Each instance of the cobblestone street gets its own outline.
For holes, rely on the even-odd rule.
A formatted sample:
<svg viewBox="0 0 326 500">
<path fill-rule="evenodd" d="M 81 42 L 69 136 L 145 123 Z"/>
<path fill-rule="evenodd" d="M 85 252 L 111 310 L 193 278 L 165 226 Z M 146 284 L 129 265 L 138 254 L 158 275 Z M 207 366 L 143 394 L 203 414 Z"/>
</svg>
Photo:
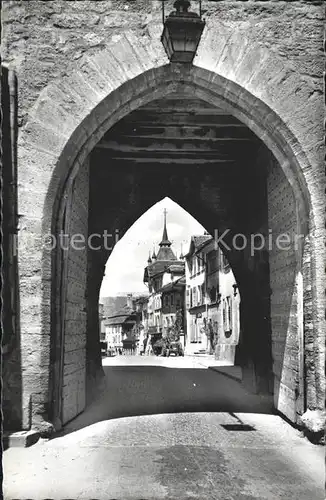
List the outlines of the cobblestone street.
<svg viewBox="0 0 326 500">
<path fill-rule="evenodd" d="M 266 499 L 320 500 L 323 496 L 323 448 L 311 444 L 278 416 L 268 413 L 267 405 L 254 396 L 248 395 L 237 382 L 214 371 L 204 368 L 197 359 L 183 358 L 126 357 L 105 359 L 106 382 L 103 394 L 85 413 L 66 426 L 65 435 L 48 441 L 42 440 L 32 447 L 26 449 L 12 448 L 4 452 L 5 500 L 32 498 L 36 500 L 47 498 L 58 500 L 65 498 L 109 500 L 210 499 L 223 500 Z M 158 413 L 139 416 L 122 416 L 142 413 Z"/>
</svg>

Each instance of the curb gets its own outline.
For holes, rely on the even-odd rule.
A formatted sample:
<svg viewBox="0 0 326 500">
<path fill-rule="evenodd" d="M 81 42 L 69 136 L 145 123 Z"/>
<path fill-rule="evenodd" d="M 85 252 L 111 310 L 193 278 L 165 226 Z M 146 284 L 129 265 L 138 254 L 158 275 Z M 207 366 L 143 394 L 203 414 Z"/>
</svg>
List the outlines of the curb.
<svg viewBox="0 0 326 500">
<path fill-rule="evenodd" d="M 211 366 L 206 367 L 211 370 L 215 371 L 229 378 L 238 382 L 242 382 L 242 378 L 238 377 L 238 376 L 227 373 L 219 369 L 219 367 Z"/>
</svg>

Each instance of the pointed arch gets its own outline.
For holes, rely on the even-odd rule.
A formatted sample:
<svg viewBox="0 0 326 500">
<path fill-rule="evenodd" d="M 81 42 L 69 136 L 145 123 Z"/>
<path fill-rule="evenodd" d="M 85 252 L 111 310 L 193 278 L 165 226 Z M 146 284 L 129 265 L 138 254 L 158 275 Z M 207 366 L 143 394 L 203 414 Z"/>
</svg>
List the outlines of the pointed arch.
<svg viewBox="0 0 326 500">
<path fill-rule="evenodd" d="M 237 68 L 236 74 L 222 62 L 216 61 L 209 34 L 204 40 L 195 66 L 169 65 L 158 44 L 149 44 L 139 35 L 127 33 L 112 41 L 105 51 L 99 53 L 92 58 L 85 57 L 77 69 L 68 76 L 44 89 L 30 113 L 28 121 L 21 134 L 19 149 L 19 164 L 23 183 L 19 193 L 20 211 L 24 211 L 25 234 L 38 237 L 55 231 L 67 187 L 100 139 L 116 122 L 141 105 L 176 91 L 193 95 L 205 101 L 220 107 L 243 122 L 258 136 L 274 155 L 292 187 L 296 201 L 300 230 L 303 235 L 316 234 L 319 239 L 312 239 L 311 247 L 313 257 L 312 278 L 316 283 L 317 267 L 321 261 L 321 255 L 316 246 L 321 237 L 320 208 L 315 194 L 317 189 L 312 175 L 313 167 L 301 143 L 289 127 L 290 116 L 282 114 L 283 96 L 275 105 L 277 112 L 259 97 L 267 95 L 264 89 L 274 84 L 269 82 L 269 72 L 260 82 L 254 95 L 249 72 L 241 72 L 241 62 Z M 41 242 L 36 242 L 31 250 L 19 252 L 21 278 L 28 281 L 32 271 L 34 282 L 40 285 L 34 299 L 40 303 L 31 314 L 23 299 L 21 319 L 23 333 L 32 333 L 41 362 L 41 369 L 37 374 L 32 366 L 26 377 L 26 394 L 24 404 L 24 426 L 28 426 L 30 397 L 35 377 L 39 379 L 39 406 L 46 404 L 48 396 L 49 347 L 51 334 L 51 297 L 53 293 L 53 261 L 50 253 L 43 249 Z M 264 67 L 273 67 L 273 54 L 265 49 L 263 53 Z M 247 45 L 245 57 L 252 57 L 257 47 Z M 29 176 L 31 166 L 38 175 L 31 187 Z M 251 67 L 252 78 L 260 69 L 256 64 Z M 322 308 L 316 305 L 318 316 L 316 323 L 322 316 Z M 313 292 L 317 302 L 316 290 L 321 284 L 320 279 Z M 21 234 L 20 239 L 23 249 L 25 236 Z M 33 294 L 35 290 L 27 289 L 26 296 Z"/>
</svg>

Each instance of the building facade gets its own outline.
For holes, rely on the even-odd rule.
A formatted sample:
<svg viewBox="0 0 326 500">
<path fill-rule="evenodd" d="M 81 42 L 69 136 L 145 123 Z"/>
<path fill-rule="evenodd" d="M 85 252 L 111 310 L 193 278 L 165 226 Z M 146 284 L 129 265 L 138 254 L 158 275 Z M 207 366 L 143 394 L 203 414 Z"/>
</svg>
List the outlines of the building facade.
<svg viewBox="0 0 326 500">
<path fill-rule="evenodd" d="M 139 339 L 139 330 L 137 325 L 139 324 L 139 313 L 126 307 L 124 310 L 120 311 L 113 317 L 106 318 L 105 323 L 105 335 L 108 349 L 112 349 L 117 353 L 126 352 L 135 354 Z"/>
<path fill-rule="evenodd" d="M 104 309 L 104 305 L 103 303 L 99 301 L 99 322 L 100 336 L 100 340 L 101 342 L 106 341 L 106 335 L 105 320 Z"/>
<path fill-rule="evenodd" d="M 134 303 L 137 314 L 136 332 L 137 332 L 136 354 L 141 355 L 145 354 L 146 347 L 148 334 L 148 296 L 143 296 L 136 299 Z"/>
<path fill-rule="evenodd" d="M 135 354 L 141 352 L 144 339 L 144 327 L 147 323 L 147 304 L 148 298 L 145 296 L 134 296 L 130 293 L 125 296 L 126 304 L 117 311 L 113 311 L 111 315 L 107 315 L 102 321 L 105 332 L 105 340 L 107 343 L 107 348 L 116 353 L 129 352 Z"/>
<path fill-rule="evenodd" d="M 199 236 L 192 236 L 189 251 L 185 256 L 186 266 L 186 307 L 187 333 L 185 351 L 189 354 L 201 353 L 214 354 L 217 360 L 234 364 L 236 346 L 239 342 L 240 326 L 240 317 L 239 313 L 240 301 L 236 282 L 230 266 L 223 254 L 219 249 L 213 237 L 207 234 Z"/>
<path fill-rule="evenodd" d="M 109 318 L 104 321 L 105 327 L 105 340 L 107 344 L 107 349 L 112 350 L 116 353 L 119 352 L 119 349 L 123 349 L 123 322 L 126 317 L 118 317 L 114 318 Z"/>
<path fill-rule="evenodd" d="M 183 312 L 184 296 L 184 289 L 185 283 L 184 278 L 185 266 L 183 260 L 178 260 L 171 247 L 171 243 L 168 238 L 166 222 L 166 211 L 164 211 L 164 223 L 162 239 L 159 245 L 159 250 L 157 255 L 153 252 L 152 257 L 149 257 L 144 273 L 144 282 L 148 287 L 150 294 L 148 300 L 148 321 L 147 330 L 149 339 L 147 343 L 147 353 L 151 352 L 151 346 L 160 339 L 166 337 L 171 328 L 175 324 L 177 312 Z M 184 326 L 181 331 L 184 332 Z"/>
<path fill-rule="evenodd" d="M 183 349 L 185 346 L 186 326 L 184 305 L 185 301 L 185 287 L 186 283 L 185 276 L 180 277 L 180 278 L 173 280 L 162 287 L 161 291 L 162 303 L 162 326 L 163 324 L 162 335 L 163 338 L 173 336 L 181 342 Z"/>
</svg>

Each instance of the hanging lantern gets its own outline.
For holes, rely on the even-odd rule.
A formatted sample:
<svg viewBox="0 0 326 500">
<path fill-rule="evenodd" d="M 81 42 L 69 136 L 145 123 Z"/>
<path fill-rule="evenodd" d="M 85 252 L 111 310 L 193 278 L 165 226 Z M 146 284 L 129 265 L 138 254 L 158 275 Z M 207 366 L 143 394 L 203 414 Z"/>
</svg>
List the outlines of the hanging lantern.
<svg viewBox="0 0 326 500">
<path fill-rule="evenodd" d="M 190 5 L 189 0 L 176 0 L 174 3 L 175 10 L 165 19 L 164 10 L 164 0 L 162 0 L 162 8 L 164 28 L 161 39 L 163 45 L 170 62 L 185 63 L 192 63 L 197 50 L 205 24 L 201 17 L 201 1 L 200 4 L 200 11 L 199 15 L 193 12 L 188 12 Z"/>
</svg>

